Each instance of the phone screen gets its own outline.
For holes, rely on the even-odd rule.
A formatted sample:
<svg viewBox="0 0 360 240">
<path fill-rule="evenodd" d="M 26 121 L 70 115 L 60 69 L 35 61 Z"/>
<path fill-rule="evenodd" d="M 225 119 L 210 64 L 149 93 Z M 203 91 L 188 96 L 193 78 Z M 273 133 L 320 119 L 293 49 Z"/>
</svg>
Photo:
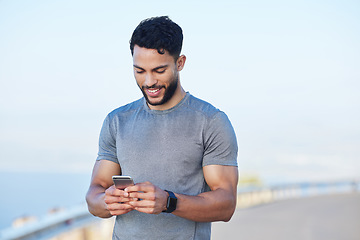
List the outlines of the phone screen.
<svg viewBox="0 0 360 240">
<path fill-rule="evenodd" d="M 129 176 L 113 176 L 112 178 L 116 188 L 121 189 L 121 190 L 126 188 L 127 186 L 134 185 L 133 179 Z"/>
</svg>

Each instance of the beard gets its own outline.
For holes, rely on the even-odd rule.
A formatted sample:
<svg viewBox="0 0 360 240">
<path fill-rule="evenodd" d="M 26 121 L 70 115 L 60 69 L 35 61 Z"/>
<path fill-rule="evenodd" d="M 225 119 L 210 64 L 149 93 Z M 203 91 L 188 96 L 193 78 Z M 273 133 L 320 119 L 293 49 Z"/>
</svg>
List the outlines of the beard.
<svg viewBox="0 0 360 240">
<path fill-rule="evenodd" d="M 170 83 L 166 89 L 163 85 L 141 86 L 143 87 L 140 88 L 148 104 L 153 105 L 151 106 L 156 106 L 164 104 L 170 100 L 173 96 L 178 86 L 179 79 L 179 75 L 175 75 Z M 151 101 L 147 95 L 145 89 L 149 89 L 150 88 L 163 88 L 165 89 L 164 94 L 161 100 L 159 101 Z"/>
</svg>

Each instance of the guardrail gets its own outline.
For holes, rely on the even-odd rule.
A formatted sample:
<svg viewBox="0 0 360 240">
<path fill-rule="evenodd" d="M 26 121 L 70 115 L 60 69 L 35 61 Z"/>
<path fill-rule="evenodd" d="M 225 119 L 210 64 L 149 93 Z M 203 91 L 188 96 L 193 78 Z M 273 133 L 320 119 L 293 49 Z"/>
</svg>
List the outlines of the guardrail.
<svg viewBox="0 0 360 240">
<path fill-rule="evenodd" d="M 282 200 L 293 198 L 309 197 L 318 195 L 329 194 L 344 193 L 360 191 L 360 180 L 353 180 L 351 181 L 339 181 L 323 182 L 299 183 L 279 185 L 271 187 L 255 187 L 238 189 L 238 195 L 237 202 L 239 208 L 244 208 L 256 205 L 261 204 Z"/>
<path fill-rule="evenodd" d="M 308 183 L 287 184 L 270 187 L 262 187 L 238 188 L 238 208 L 244 208 L 260 204 L 261 204 L 293 198 L 308 197 L 316 195 L 342 193 L 346 193 L 360 191 L 360 181 L 356 180 L 357 181 L 343 181 Z M 99 219 L 89 214 L 86 205 L 81 205 L 66 211 L 55 213 L 45 217 L 34 223 L 25 224 L 23 227 L 6 229 L 0 232 L 0 240 L 46 240 L 65 232 L 71 231 L 73 229 L 83 228 L 88 225 Z M 68 236 L 61 239 L 70 239 Z"/>
<path fill-rule="evenodd" d="M 42 240 L 48 239 L 57 235 L 65 231 L 84 226 L 90 222 L 94 221 L 95 217 L 90 214 L 87 209 L 85 205 L 81 205 L 62 212 L 54 213 L 43 218 L 35 222 L 27 224 L 24 224 L 24 226 L 16 228 L 9 228 L 4 230 L 0 232 L 0 240 Z"/>
</svg>

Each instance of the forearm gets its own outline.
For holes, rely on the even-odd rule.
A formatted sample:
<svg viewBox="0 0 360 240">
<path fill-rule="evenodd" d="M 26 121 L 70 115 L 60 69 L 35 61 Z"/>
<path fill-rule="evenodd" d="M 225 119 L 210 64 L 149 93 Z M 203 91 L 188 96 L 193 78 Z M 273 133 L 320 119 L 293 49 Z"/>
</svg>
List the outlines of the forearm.
<svg viewBox="0 0 360 240">
<path fill-rule="evenodd" d="M 213 191 L 202 193 L 196 196 L 192 196 L 179 194 L 174 193 L 178 199 L 177 203 L 177 207 L 173 214 L 193 221 L 202 222 L 225 221 L 229 221 L 234 213 L 236 206 L 236 194 L 230 194 L 229 192 L 220 188 Z"/>
<path fill-rule="evenodd" d="M 107 206 L 104 200 L 105 194 L 105 190 L 103 187 L 99 186 L 91 186 L 88 191 L 86 198 L 87 203 L 89 212 L 95 216 L 102 218 L 108 218 L 112 217 L 112 216 L 107 208 Z"/>
</svg>

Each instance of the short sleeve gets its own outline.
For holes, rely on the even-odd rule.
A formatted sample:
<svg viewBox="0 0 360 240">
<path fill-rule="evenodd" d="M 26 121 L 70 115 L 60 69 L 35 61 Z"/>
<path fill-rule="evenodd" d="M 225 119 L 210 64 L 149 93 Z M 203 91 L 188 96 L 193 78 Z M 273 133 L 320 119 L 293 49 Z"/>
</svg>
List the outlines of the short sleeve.
<svg viewBox="0 0 360 240">
<path fill-rule="evenodd" d="M 98 156 L 96 160 L 107 160 L 112 161 L 116 163 L 118 163 L 116 148 L 116 138 L 114 132 L 115 129 L 112 126 L 110 116 L 109 118 L 109 114 L 105 119 L 100 133 L 99 142 L 99 147 Z"/>
<path fill-rule="evenodd" d="M 226 115 L 226 114 L 222 112 L 217 112 L 213 117 L 208 120 L 208 126 L 204 130 L 204 148 L 203 166 L 210 165 L 220 165 L 237 166 L 237 159 L 238 149 L 236 137 L 235 133 L 230 121 Z"/>
</svg>

